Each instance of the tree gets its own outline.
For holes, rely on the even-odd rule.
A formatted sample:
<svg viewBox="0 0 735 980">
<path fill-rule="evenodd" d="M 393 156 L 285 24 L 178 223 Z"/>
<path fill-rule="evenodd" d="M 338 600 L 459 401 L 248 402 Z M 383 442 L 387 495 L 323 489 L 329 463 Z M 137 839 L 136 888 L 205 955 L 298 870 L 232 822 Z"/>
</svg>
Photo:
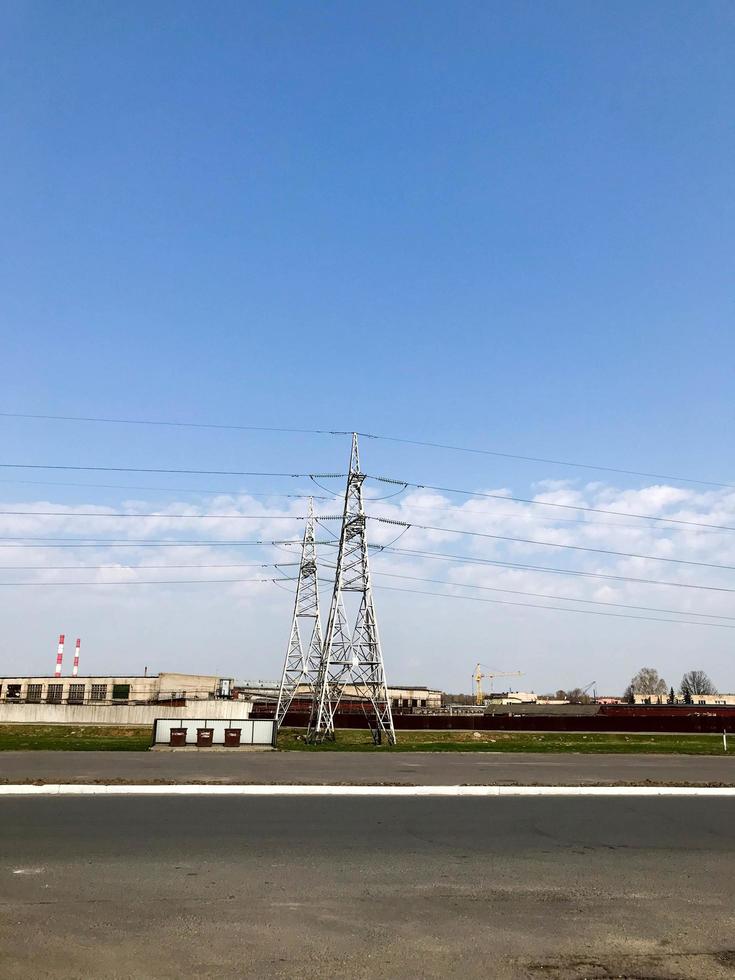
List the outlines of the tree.
<svg viewBox="0 0 735 980">
<path fill-rule="evenodd" d="M 631 700 L 635 694 L 658 697 L 667 693 L 667 685 L 663 678 L 660 677 L 657 670 L 651 667 L 643 667 L 633 677 L 624 694 L 627 699 Z"/>
<path fill-rule="evenodd" d="M 690 670 L 683 675 L 680 688 L 682 694 L 699 695 L 712 695 L 717 693 L 715 686 L 707 674 L 701 670 Z"/>
<path fill-rule="evenodd" d="M 673 686 L 671 686 L 668 698 L 668 703 L 670 704 L 674 704 L 676 703 L 676 699 L 675 692 Z"/>
<path fill-rule="evenodd" d="M 572 689 L 566 690 L 560 689 L 556 691 L 555 700 L 566 701 L 572 704 L 591 704 L 593 699 L 580 688 L 577 687 Z"/>
</svg>

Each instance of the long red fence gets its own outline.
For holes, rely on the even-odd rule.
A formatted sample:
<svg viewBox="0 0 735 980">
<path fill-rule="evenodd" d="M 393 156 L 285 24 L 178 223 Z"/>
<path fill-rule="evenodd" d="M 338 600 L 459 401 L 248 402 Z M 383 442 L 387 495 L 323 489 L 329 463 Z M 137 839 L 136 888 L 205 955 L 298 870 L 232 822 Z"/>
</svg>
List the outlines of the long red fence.
<svg viewBox="0 0 735 980">
<path fill-rule="evenodd" d="M 531 715 L 513 714 L 425 714 L 393 713 L 395 730 L 458 731 L 638 732 L 735 733 L 735 707 L 647 706 L 602 705 L 596 714 L 576 715 L 535 714 Z M 335 718 L 336 728 L 369 729 L 369 716 L 360 702 L 339 711 Z M 300 705 L 288 712 L 283 725 L 290 727 L 307 727 L 309 714 Z M 251 717 L 273 717 L 272 706 L 255 704 Z"/>
</svg>

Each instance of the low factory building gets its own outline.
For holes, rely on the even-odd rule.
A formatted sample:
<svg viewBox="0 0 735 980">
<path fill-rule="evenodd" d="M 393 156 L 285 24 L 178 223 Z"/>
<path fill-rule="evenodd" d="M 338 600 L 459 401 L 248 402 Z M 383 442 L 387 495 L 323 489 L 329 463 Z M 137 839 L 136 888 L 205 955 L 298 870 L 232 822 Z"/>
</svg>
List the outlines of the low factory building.
<svg viewBox="0 0 735 980">
<path fill-rule="evenodd" d="M 434 710 L 442 707 L 442 691 L 423 686 L 397 686 L 389 685 L 388 690 L 388 695 L 393 710 L 410 709 L 418 708 Z M 364 697 L 364 688 L 346 683 L 343 690 L 343 699 Z M 304 687 L 297 692 L 297 696 L 308 693 L 308 689 Z"/>
<path fill-rule="evenodd" d="M 712 694 L 691 694 L 691 700 L 687 701 L 682 693 L 674 693 L 674 704 L 679 705 L 689 704 L 699 706 L 735 706 L 735 694 L 716 693 Z M 654 695 L 635 693 L 633 703 L 637 705 L 664 705 L 669 704 L 669 695 L 665 694 L 659 695 Z"/>
<path fill-rule="evenodd" d="M 393 710 L 418 709 L 436 710 L 442 707 L 442 690 L 412 685 L 405 686 L 389 685 L 388 694 Z M 241 696 L 256 700 L 276 701 L 279 693 L 280 681 L 256 680 L 235 680 L 232 689 Z M 346 700 L 365 698 L 365 689 L 352 684 L 345 684 L 342 697 Z M 310 695 L 310 688 L 306 685 L 300 685 L 294 694 L 297 700 Z"/>
<path fill-rule="evenodd" d="M 144 703 L 193 699 L 230 699 L 233 680 L 212 675 L 206 675 L 163 672 L 155 675 L 131 676 L 21 676 L 0 678 L 0 701 L 8 703 L 100 704 Z"/>
<path fill-rule="evenodd" d="M 19 724 L 138 725 L 148 725 L 164 714 L 171 718 L 205 717 L 226 720 L 249 718 L 253 701 L 233 698 L 231 679 L 208 675 L 163 672 L 155 675 L 35 676 L 0 677 L 0 723 Z"/>
</svg>

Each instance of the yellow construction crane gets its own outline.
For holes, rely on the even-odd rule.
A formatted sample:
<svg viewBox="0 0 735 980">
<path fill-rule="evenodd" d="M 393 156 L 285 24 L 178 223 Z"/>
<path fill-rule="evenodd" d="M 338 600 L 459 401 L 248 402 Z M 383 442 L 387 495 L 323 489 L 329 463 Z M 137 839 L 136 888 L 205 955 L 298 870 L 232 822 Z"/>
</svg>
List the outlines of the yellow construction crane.
<svg viewBox="0 0 735 980">
<path fill-rule="evenodd" d="M 490 682 L 490 689 L 489 693 L 492 694 L 492 682 L 494 678 L 501 677 L 522 676 L 522 672 L 518 671 L 512 672 L 491 672 L 489 671 L 483 672 L 483 665 L 478 662 L 473 675 L 473 682 L 476 706 L 482 705 L 484 701 L 484 694 L 482 688 L 482 680 L 487 678 Z"/>
</svg>

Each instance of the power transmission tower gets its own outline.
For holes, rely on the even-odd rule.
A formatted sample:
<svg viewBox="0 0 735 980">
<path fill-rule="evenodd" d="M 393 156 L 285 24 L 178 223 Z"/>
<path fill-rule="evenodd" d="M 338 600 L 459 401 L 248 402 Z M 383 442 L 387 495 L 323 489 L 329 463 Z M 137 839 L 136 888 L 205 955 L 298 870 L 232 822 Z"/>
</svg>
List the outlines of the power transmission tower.
<svg viewBox="0 0 735 980">
<path fill-rule="evenodd" d="M 305 527 L 291 630 L 281 681 L 276 712 L 276 727 L 280 727 L 294 697 L 300 687 L 305 688 L 305 694 L 313 701 L 322 655 L 322 640 L 319 605 L 317 562 L 313 502 L 310 497 L 308 518 Z M 308 638 L 308 645 L 304 645 L 302 629 Z"/>
<path fill-rule="evenodd" d="M 357 434 L 353 434 L 351 454 L 334 585 L 325 639 L 308 732 L 309 740 L 317 742 L 335 738 L 335 714 L 347 684 L 353 685 L 356 697 L 365 699 L 371 705 L 373 738 L 379 743 L 385 735 L 391 745 L 396 741 L 370 580 L 365 516 L 362 489 L 365 475 L 360 472 L 360 465 Z M 358 605 L 351 636 L 344 604 L 345 594 L 357 593 Z"/>
</svg>

